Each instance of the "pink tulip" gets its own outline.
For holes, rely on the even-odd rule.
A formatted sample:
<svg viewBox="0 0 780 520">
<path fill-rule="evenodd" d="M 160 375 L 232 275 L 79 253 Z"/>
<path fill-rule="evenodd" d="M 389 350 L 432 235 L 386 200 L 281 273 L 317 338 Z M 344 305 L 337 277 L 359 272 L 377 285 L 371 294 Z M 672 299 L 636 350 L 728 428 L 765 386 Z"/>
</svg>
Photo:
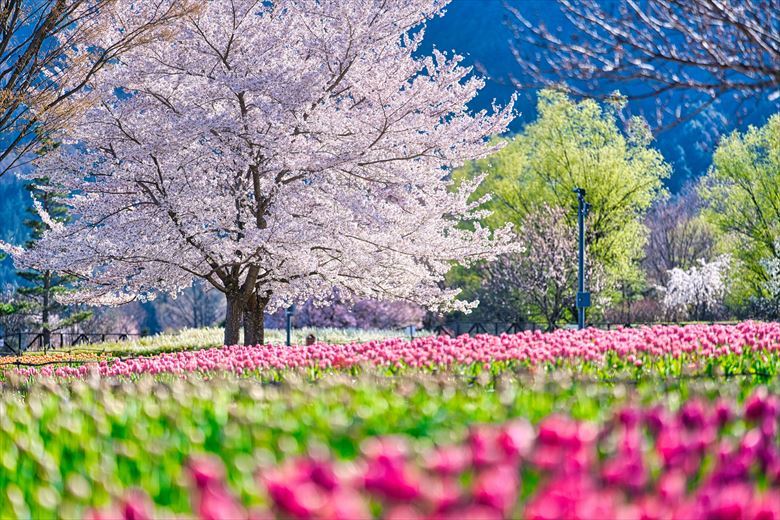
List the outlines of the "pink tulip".
<svg viewBox="0 0 780 520">
<path fill-rule="evenodd" d="M 728 326 L 716 325 L 659 326 L 607 331 L 588 329 L 581 331 L 559 330 L 551 333 L 527 332 L 497 336 L 424 337 L 410 342 L 398 338 L 342 345 L 319 344 L 291 347 L 277 345 L 233 346 L 172 353 L 72 367 L 17 368 L 12 370 L 16 375 L 27 378 L 38 377 L 85 378 L 94 373 L 102 377 L 127 376 L 146 373 L 150 374 L 225 371 L 240 374 L 249 371 L 296 369 L 317 367 L 326 370 L 340 370 L 358 366 L 405 367 L 446 367 L 454 365 L 474 364 L 490 370 L 492 361 L 520 361 L 532 367 L 550 362 L 581 362 L 602 363 L 607 354 L 615 355 L 629 365 L 644 366 L 643 360 L 655 356 L 694 356 L 694 362 L 688 369 L 701 370 L 702 360 L 742 352 L 777 352 L 780 348 L 780 324 L 748 322 Z M 777 398 L 764 399 L 754 396 L 747 404 L 749 418 L 764 413 L 777 414 L 779 406 Z M 683 422 L 687 428 L 695 427 L 708 418 L 697 415 L 697 403 L 689 403 L 689 407 L 681 412 Z"/>
<path fill-rule="evenodd" d="M 358 493 L 354 490 L 339 490 L 329 496 L 326 503 L 319 513 L 318 518 L 322 520 L 342 520 L 367 519 L 371 518 L 371 514 L 369 510 L 365 499 Z"/>
<path fill-rule="evenodd" d="M 390 508 L 384 515 L 384 520 L 425 520 L 425 515 L 416 508 L 410 505 L 397 505 Z"/>
<path fill-rule="evenodd" d="M 191 457 L 188 467 L 190 476 L 196 488 L 194 497 L 195 508 L 201 520 L 217 520 L 227 518 L 241 520 L 248 518 L 247 512 L 229 492 L 224 483 L 224 467 L 217 457 L 205 456 Z"/>
<path fill-rule="evenodd" d="M 153 507 L 150 499 L 142 490 L 133 490 L 128 493 L 120 503 L 120 508 L 122 516 L 124 520 L 151 520 Z"/>
<path fill-rule="evenodd" d="M 248 514 L 242 506 L 222 487 L 209 487 L 200 491 L 196 499 L 196 510 L 200 520 L 223 520 L 228 519 L 243 520 L 248 518 Z"/>
<path fill-rule="evenodd" d="M 472 427 L 469 433 L 468 442 L 471 453 L 471 462 L 476 467 L 482 467 L 498 463 L 504 459 L 505 455 L 502 451 L 502 447 L 499 443 L 499 434 L 497 430 L 491 427 L 482 425 Z"/>
<path fill-rule="evenodd" d="M 450 520 L 462 520 L 466 519 L 471 520 L 505 520 L 507 517 L 494 508 L 480 505 L 469 505 L 449 512 L 442 516 L 436 515 L 432 516 L 432 519 Z"/>
<path fill-rule="evenodd" d="M 424 484 L 421 489 L 421 494 L 417 501 L 424 509 L 437 517 L 444 516 L 449 512 L 468 502 L 469 498 L 456 478 L 448 477 L 436 478 L 438 477 L 430 477 L 425 479 Z"/>
<path fill-rule="evenodd" d="M 519 482 L 518 469 L 509 465 L 499 465 L 487 469 L 479 473 L 474 483 L 472 492 L 476 503 L 491 507 L 505 515 L 513 508 L 518 494 Z"/>
<path fill-rule="evenodd" d="M 438 448 L 426 457 L 426 467 L 431 471 L 440 475 L 444 476 L 457 474 L 463 471 L 469 463 L 469 452 L 461 446 L 450 446 Z"/>
<path fill-rule="evenodd" d="M 441 446 L 418 457 L 408 450 L 404 440 L 395 436 L 366 440 L 361 458 L 349 465 L 320 458 L 297 458 L 261 472 L 259 481 L 274 509 L 246 511 L 227 489 L 222 461 L 212 456 L 193 456 L 187 466 L 193 489 L 193 509 L 198 518 L 210 520 L 219 518 L 265 520 L 272 512 L 284 518 L 342 520 L 371 516 L 370 499 L 380 499 L 384 518 L 423 518 L 447 520 L 458 518 L 505 518 L 519 514 L 528 519 L 579 518 L 661 519 L 720 518 L 780 519 L 780 448 L 772 395 L 762 388 L 745 403 L 744 415 L 749 428 L 718 431 L 739 418 L 723 400 L 712 404 L 692 398 L 675 416 L 658 407 L 645 411 L 633 406 L 618 410 L 599 432 L 593 424 L 554 414 L 542 420 L 536 428 L 519 418 L 502 425 L 480 425 L 472 427 L 467 438 L 460 444 Z M 113 518 L 141 520 L 154 517 L 152 504 L 143 492 L 130 492 L 113 508 L 88 511 L 86 517 L 96 520 Z M 537 490 L 519 503 L 521 471 L 535 475 Z"/>
<path fill-rule="evenodd" d="M 412 501 L 420 495 L 420 477 L 414 469 L 405 461 L 405 451 L 402 444 L 394 439 L 386 439 L 370 443 L 365 451 L 368 458 L 363 480 L 365 489 L 391 500 L 404 501 Z"/>
<path fill-rule="evenodd" d="M 498 435 L 497 442 L 507 457 L 511 458 L 517 456 L 527 456 L 533 445 L 535 438 L 535 433 L 529 422 L 521 419 L 517 419 L 508 423 L 503 427 Z"/>
<path fill-rule="evenodd" d="M 198 488 L 202 489 L 214 484 L 221 484 L 224 477 L 224 467 L 218 459 L 212 456 L 197 456 L 191 458 L 188 465 L 189 473 Z"/>
<path fill-rule="evenodd" d="M 761 389 L 753 394 L 745 401 L 745 417 L 749 420 L 757 422 L 765 418 L 770 418 L 774 419 L 778 410 L 778 400 L 776 396 L 771 396 L 767 394 L 766 389 Z"/>
</svg>

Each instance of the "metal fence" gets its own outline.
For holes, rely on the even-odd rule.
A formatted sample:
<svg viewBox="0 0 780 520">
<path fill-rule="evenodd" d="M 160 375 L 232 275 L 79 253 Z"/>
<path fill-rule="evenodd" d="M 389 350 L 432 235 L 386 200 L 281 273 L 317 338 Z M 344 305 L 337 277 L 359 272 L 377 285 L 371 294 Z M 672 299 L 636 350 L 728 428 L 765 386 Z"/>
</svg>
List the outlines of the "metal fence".
<svg viewBox="0 0 780 520">
<path fill-rule="evenodd" d="M 45 345 L 44 332 L 22 331 L 18 332 L 6 333 L 3 337 L 3 344 L 0 348 L 0 354 L 5 349 L 6 353 L 19 354 L 26 351 L 39 351 L 51 349 L 63 349 L 80 345 L 113 341 L 122 341 L 143 336 L 141 334 L 124 332 L 102 333 L 68 332 L 49 332 L 49 345 Z"/>
<path fill-rule="evenodd" d="M 464 334 L 474 335 L 475 334 L 490 334 L 499 335 L 503 333 L 512 334 L 527 330 L 544 330 L 544 326 L 536 323 L 514 322 L 468 322 L 456 321 L 438 325 L 433 327 L 433 332 L 438 335 L 458 336 Z"/>
</svg>

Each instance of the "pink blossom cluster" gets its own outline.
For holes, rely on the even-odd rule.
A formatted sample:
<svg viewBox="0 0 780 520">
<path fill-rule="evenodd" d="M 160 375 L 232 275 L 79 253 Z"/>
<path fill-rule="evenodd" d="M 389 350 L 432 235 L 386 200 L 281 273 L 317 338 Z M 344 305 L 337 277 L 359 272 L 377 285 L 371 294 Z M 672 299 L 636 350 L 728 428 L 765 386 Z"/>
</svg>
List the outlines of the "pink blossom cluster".
<svg viewBox="0 0 780 520">
<path fill-rule="evenodd" d="M 337 463 L 323 456 L 299 458 L 257 472 L 256 481 L 267 497 L 268 508 L 249 511 L 240 504 L 225 484 L 224 468 L 218 459 L 208 456 L 192 457 L 188 467 L 193 493 L 193 509 L 201 519 L 234 518 L 351 519 L 372 517 L 372 509 L 386 519 L 496 519 L 521 517 L 536 520 L 564 518 L 603 519 L 709 518 L 780 519 L 780 441 L 778 434 L 780 399 L 761 388 L 747 399 L 740 413 L 724 401 L 710 403 L 693 398 L 674 413 L 661 407 L 644 408 L 628 405 L 599 427 L 561 415 L 549 415 L 535 428 L 523 418 L 500 425 L 474 425 L 464 443 L 438 447 L 415 455 L 401 437 L 367 438 L 359 461 Z M 139 519 L 151 517 L 151 501 L 135 492 L 122 502 L 116 516 Z M 95 512 L 94 518 L 106 518 L 105 513 Z"/>
<path fill-rule="evenodd" d="M 320 327 L 374 329 L 393 329 L 402 328 L 412 325 L 420 328 L 426 310 L 420 306 L 407 301 L 364 299 L 351 302 L 343 297 L 340 291 L 334 289 L 328 305 L 318 305 L 314 299 L 310 299 L 297 307 L 294 317 L 294 324 L 298 327 Z M 265 317 L 265 326 L 271 328 L 284 328 L 286 321 L 285 309 L 282 308 Z"/>
<path fill-rule="evenodd" d="M 517 334 L 462 336 L 454 338 L 446 336 L 417 338 L 411 341 L 398 338 L 337 345 L 318 343 L 313 345 L 289 347 L 279 345 L 235 346 L 161 354 L 155 356 L 107 361 L 75 367 L 52 367 L 17 369 L 16 374 L 24 376 L 84 377 L 95 372 L 102 376 L 128 376 L 138 374 L 182 373 L 224 371 L 240 374 L 255 371 L 309 368 L 334 369 L 364 366 L 428 368 L 510 361 L 526 362 L 532 365 L 562 361 L 585 361 L 601 363 L 607 354 L 612 353 L 629 363 L 642 365 L 643 357 L 669 356 L 677 358 L 682 355 L 693 354 L 706 358 L 751 352 L 780 352 L 780 323 L 770 323 L 748 321 L 733 325 L 714 325 L 660 326 L 620 329 L 609 331 L 595 329 L 577 330 L 560 330 L 550 333 L 525 331 Z"/>
</svg>

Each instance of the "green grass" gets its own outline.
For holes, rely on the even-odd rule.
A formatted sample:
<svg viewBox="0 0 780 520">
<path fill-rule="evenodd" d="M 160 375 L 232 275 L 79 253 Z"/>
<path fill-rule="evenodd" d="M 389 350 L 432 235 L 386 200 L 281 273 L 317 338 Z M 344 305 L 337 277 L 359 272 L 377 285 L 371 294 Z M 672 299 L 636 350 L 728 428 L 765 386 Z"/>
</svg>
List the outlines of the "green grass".
<svg viewBox="0 0 780 520">
<path fill-rule="evenodd" d="M 187 329 L 171 333 L 162 333 L 150 336 L 122 341 L 115 341 L 80 345 L 69 349 L 61 349 L 70 352 L 103 353 L 119 356 L 144 355 L 216 347 L 221 346 L 224 332 L 222 328 L 215 328 Z M 292 344 L 304 344 L 308 334 L 314 334 L 318 341 L 335 344 L 366 341 L 396 337 L 407 337 L 402 330 L 357 329 L 307 328 L 292 329 Z M 283 344 L 286 340 L 286 331 L 278 329 L 266 329 L 266 343 Z"/>
</svg>

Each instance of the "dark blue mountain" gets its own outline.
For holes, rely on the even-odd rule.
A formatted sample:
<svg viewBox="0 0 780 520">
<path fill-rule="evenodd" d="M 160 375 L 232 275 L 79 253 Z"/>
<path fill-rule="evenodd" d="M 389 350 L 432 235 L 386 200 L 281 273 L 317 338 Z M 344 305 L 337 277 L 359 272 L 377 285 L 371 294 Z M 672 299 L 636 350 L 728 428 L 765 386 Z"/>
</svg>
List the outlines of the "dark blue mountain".
<svg viewBox="0 0 780 520">
<path fill-rule="evenodd" d="M 514 91 L 510 78 L 519 76 L 521 72 L 510 49 L 511 31 L 507 24 L 509 16 L 502 0 L 453 0 L 444 17 L 434 19 L 428 24 L 423 52 L 428 52 L 434 47 L 447 52 L 454 51 L 465 56 L 467 62 L 487 75 L 486 86 L 474 103 L 474 109 L 488 108 L 494 99 L 500 104 L 505 103 Z M 736 129 L 744 130 L 748 124 L 763 124 L 772 112 L 777 111 L 777 104 L 759 102 L 747 118 L 735 119 L 737 108 L 732 102 L 723 101 L 695 120 L 660 134 L 655 144 L 673 166 L 673 174 L 667 185 L 671 191 L 678 191 L 683 184 L 704 174 L 710 165 L 712 153 L 720 134 Z M 18 244 L 24 241 L 26 234 L 21 223 L 30 199 L 19 182 L 7 176 L 0 180 L 0 238 Z M 544 23 L 549 27 L 560 26 L 563 20 L 554 0 L 511 0 L 529 19 Z M 517 132 L 528 122 L 535 118 L 535 91 L 523 91 L 517 107 L 521 114 L 511 128 Z M 0 262 L 0 286 L 15 281 L 10 261 Z M 641 112 L 642 107 L 629 104 L 627 110 L 633 113 Z"/>
</svg>

